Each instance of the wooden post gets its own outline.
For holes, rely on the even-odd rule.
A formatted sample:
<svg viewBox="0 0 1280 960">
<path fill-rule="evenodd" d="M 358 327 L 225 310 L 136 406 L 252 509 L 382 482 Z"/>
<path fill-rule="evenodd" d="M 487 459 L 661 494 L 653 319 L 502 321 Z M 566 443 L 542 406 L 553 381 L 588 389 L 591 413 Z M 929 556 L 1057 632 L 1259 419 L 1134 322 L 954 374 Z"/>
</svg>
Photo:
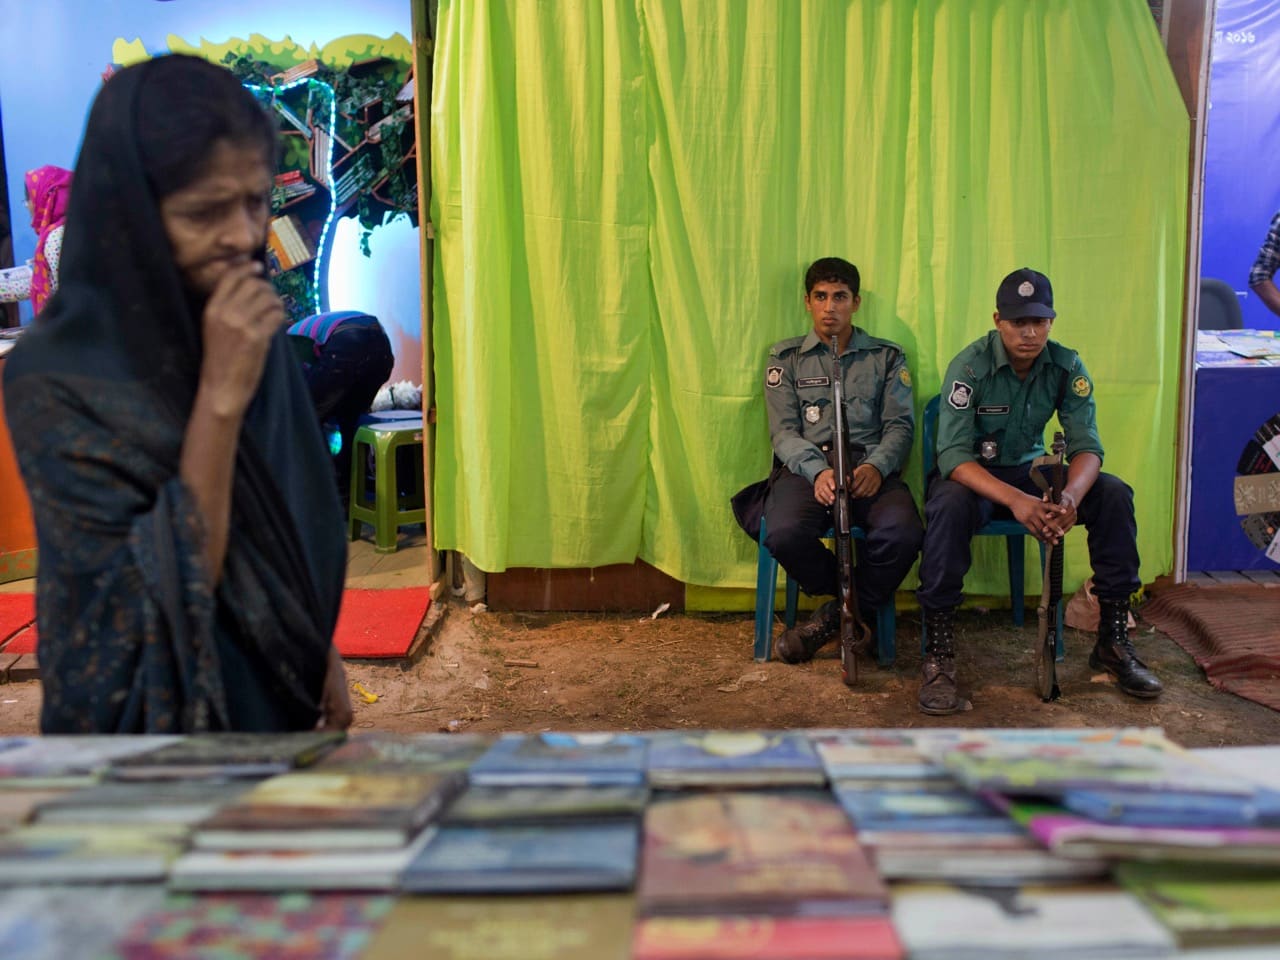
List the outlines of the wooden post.
<svg viewBox="0 0 1280 960">
<path fill-rule="evenodd" d="M 1163 0 L 1161 32 L 1173 71 L 1188 111 L 1190 122 L 1190 142 L 1188 176 L 1188 210 L 1179 394 L 1179 411 L 1174 540 L 1174 581 L 1184 583 L 1187 573 L 1187 541 L 1189 526 L 1191 435 L 1195 344 L 1198 321 L 1205 147 L 1211 45 L 1215 10 L 1214 0 Z"/>
<path fill-rule="evenodd" d="M 412 11 L 415 140 L 417 160 L 418 212 L 420 235 L 420 253 L 422 341 L 422 399 L 424 418 L 424 493 L 426 513 L 425 525 L 429 576 L 433 584 L 432 597 L 438 599 L 440 592 L 437 586 L 443 575 L 443 567 L 434 543 L 433 526 L 433 493 L 435 417 L 432 338 L 433 262 L 434 230 L 430 220 L 431 174 L 430 130 L 432 65 L 434 45 L 428 7 L 435 0 L 412 0 Z"/>
</svg>

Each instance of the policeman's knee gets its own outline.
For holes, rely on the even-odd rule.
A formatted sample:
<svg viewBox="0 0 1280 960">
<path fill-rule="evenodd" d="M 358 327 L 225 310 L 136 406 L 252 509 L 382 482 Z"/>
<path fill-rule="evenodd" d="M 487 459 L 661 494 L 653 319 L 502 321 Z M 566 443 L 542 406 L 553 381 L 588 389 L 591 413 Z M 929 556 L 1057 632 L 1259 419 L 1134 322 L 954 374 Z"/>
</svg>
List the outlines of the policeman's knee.
<svg viewBox="0 0 1280 960">
<path fill-rule="evenodd" d="M 767 529 L 764 544 L 771 554 L 785 553 L 789 550 L 800 546 L 812 539 L 812 535 L 807 533 L 802 526 L 784 517 L 766 516 Z"/>
<path fill-rule="evenodd" d="M 969 489 L 958 482 L 947 480 L 938 480 L 931 486 L 929 496 L 925 506 L 926 525 L 931 527 L 935 524 L 960 517 L 966 517 L 975 509 L 975 497 Z"/>
<path fill-rule="evenodd" d="M 1115 506 L 1132 508 L 1134 497 L 1133 489 L 1123 480 L 1116 476 L 1104 473 L 1100 473 L 1090 491 L 1091 495 L 1096 496 L 1103 506 Z"/>
</svg>

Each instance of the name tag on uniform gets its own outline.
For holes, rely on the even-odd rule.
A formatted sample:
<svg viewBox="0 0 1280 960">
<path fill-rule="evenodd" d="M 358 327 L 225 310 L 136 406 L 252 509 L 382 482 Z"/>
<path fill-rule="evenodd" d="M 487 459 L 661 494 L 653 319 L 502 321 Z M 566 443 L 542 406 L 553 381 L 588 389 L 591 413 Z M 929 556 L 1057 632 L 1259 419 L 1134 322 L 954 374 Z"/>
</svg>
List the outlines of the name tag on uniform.
<svg viewBox="0 0 1280 960">
<path fill-rule="evenodd" d="M 828 376 L 818 377 L 802 378 L 796 379 L 796 386 L 801 388 L 806 387 L 831 386 L 831 382 Z"/>
<path fill-rule="evenodd" d="M 1007 415 L 1010 410 L 1010 405 L 982 405 L 978 406 L 977 411 L 978 415 Z"/>
</svg>

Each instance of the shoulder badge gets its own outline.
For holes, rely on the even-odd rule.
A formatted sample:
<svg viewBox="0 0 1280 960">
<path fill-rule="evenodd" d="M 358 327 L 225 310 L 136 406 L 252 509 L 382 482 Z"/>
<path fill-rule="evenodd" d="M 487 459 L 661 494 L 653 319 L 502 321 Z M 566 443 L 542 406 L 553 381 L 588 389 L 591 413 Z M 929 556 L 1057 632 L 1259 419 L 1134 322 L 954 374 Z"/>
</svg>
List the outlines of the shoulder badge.
<svg viewBox="0 0 1280 960">
<path fill-rule="evenodd" d="M 1082 398 L 1088 397 L 1092 389 L 1089 379 L 1082 375 L 1076 377 L 1072 382 L 1072 390 L 1075 395 Z"/>
<path fill-rule="evenodd" d="M 910 374 L 906 366 L 904 365 L 899 370 L 898 377 L 902 385 L 908 388 L 912 387 L 912 382 Z"/>
<path fill-rule="evenodd" d="M 961 381 L 953 381 L 952 388 L 948 396 L 948 403 L 954 408 L 959 410 L 969 408 L 972 396 L 972 387 Z"/>
<path fill-rule="evenodd" d="M 767 368 L 766 381 L 767 386 L 771 388 L 779 387 L 782 381 L 783 369 L 781 366 L 771 366 Z"/>
</svg>

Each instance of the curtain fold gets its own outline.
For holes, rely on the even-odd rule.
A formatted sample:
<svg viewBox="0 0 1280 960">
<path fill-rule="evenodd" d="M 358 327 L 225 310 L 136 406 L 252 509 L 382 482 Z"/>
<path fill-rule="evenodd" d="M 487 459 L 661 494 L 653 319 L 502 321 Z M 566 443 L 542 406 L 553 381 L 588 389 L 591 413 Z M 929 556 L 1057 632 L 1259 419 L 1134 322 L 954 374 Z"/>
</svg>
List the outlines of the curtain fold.
<svg viewBox="0 0 1280 960">
<path fill-rule="evenodd" d="M 1135 486 L 1144 581 L 1171 569 L 1178 357 L 1185 235 L 1188 118 L 1144 0 L 612 0 L 440 0 L 432 114 L 437 406 L 436 544 L 466 552 L 480 568 L 593 566 L 642 558 L 685 582 L 717 586 L 754 585 L 754 546 L 733 524 L 727 497 L 768 470 L 770 455 L 762 392 L 764 362 L 771 342 L 805 332 L 802 271 L 817 256 L 844 255 L 863 272 L 863 304 L 854 322 L 904 346 L 922 409 L 952 355 L 991 328 L 995 286 L 1005 272 L 1029 264 L 1052 277 L 1059 316 L 1052 337 L 1080 351 L 1096 381 L 1106 468 Z M 978 551 L 968 590 L 1005 593 L 1003 545 Z M 1069 538 L 1068 589 L 1088 574 L 1083 534 Z M 906 479 L 920 496 L 919 440 Z"/>
</svg>

